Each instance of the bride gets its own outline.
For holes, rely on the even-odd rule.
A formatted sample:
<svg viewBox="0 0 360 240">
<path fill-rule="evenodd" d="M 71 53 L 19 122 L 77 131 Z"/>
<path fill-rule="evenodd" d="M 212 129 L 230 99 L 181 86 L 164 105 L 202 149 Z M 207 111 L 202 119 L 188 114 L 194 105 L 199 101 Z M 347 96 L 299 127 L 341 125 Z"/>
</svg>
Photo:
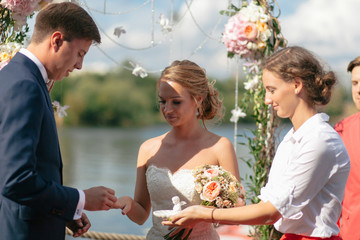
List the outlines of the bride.
<svg viewBox="0 0 360 240">
<path fill-rule="evenodd" d="M 174 62 L 164 70 L 157 84 L 158 97 L 161 111 L 165 119 L 172 126 L 171 130 L 164 134 L 146 141 L 141 146 L 138 153 L 136 186 L 133 199 L 128 196 L 119 197 L 115 207 L 122 209 L 122 214 L 127 216 L 134 222 L 141 225 L 147 220 L 151 211 L 173 209 L 172 197 L 177 196 L 186 203 L 185 207 L 202 203 L 199 196 L 195 189 L 194 179 L 192 175 L 192 169 L 204 164 L 221 166 L 240 180 L 237 161 L 233 146 L 227 138 L 219 136 L 207 130 L 204 121 L 212 119 L 222 114 L 222 103 L 218 97 L 218 92 L 208 80 L 204 69 L 190 61 L 184 60 Z M 220 239 L 211 223 L 199 223 L 193 227 L 189 239 L 212 240 Z M 169 233 L 168 227 L 161 225 L 162 218 L 152 216 L 153 225 L 147 235 L 146 239 L 163 239 L 163 236 Z M 185 229 L 184 237 L 191 229 Z M 198 120 L 202 119 L 202 125 Z"/>
</svg>

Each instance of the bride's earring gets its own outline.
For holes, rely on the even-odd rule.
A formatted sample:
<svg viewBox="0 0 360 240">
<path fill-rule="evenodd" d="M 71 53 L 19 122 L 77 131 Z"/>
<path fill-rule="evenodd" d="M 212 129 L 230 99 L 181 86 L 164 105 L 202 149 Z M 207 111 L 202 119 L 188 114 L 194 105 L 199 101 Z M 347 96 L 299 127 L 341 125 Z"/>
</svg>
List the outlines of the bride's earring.
<svg viewBox="0 0 360 240">
<path fill-rule="evenodd" d="M 196 113 L 197 118 L 199 115 L 199 108 L 197 108 Z"/>
</svg>

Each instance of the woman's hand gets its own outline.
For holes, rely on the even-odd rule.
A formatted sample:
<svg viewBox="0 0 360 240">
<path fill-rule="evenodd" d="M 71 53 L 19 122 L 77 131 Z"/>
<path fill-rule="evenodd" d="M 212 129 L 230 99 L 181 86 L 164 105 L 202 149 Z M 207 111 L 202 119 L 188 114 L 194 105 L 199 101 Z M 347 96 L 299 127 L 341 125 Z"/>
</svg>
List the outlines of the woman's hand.
<svg viewBox="0 0 360 240">
<path fill-rule="evenodd" d="M 178 227 L 181 226 L 181 227 L 190 229 L 196 224 L 199 222 L 204 221 L 210 221 L 211 223 L 211 213 L 213 208 L 206 207 L 202 206 L 190 206 L 179 213 L 170 217 L 169 219 L 162 222 L 163 225 L 174 227 Z"/>
<path fill-rule="evenodd" d="M 131 197 L 127 196 L 122 196 L 124 197 L 119 197 L 113 206 L 114 209 L 122 209 L 122 214 L 125 215 L 132 209 L 133 203 L 133 199 Z"/>
</svg>

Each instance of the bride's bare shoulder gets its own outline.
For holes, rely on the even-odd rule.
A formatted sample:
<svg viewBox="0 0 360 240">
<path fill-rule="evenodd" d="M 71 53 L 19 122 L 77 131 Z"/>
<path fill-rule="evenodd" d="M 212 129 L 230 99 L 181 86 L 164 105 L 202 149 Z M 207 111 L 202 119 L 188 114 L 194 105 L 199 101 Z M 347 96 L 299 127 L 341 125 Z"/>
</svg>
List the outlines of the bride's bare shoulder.
<svg viewBox="0 0 360 240">
<path fill-rule="evenodd" d="M 140 147 L 140 151 L 149 152 L 147 153 L 157 151 L 160 147 L 167 133 L 164 134 L 153 138 L 151 138 L 142 143 Z"/>
<path fill-rule="evenodd" d="M 139 149 L 138 156 L 138 165 L 147 165 L 149 160 L 150 162 L 156 154 L 160 148 L 163 140 L 166 134 L 164 134 L 153 138 L 151 138 L 142 143 Z"/>
</svg>

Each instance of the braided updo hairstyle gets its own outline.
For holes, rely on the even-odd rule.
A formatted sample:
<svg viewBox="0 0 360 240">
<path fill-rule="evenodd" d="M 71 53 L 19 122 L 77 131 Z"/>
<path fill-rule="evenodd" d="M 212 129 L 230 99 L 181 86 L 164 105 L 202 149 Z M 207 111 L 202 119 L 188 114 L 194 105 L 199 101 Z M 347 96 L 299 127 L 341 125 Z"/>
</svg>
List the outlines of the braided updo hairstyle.
<svg viewBox="0 0 360 240">
<path fill-rule="evenodd" d="M 198 110 L 199 113 L 197 117 L 199 119 L 206 120 L 212 119 L 217 115 L 220 119 L 223 115 L 222 106 L 222 102 L 219 98 L 218 91 L 214 87 L 215 80 L 210 83 L 206 75 L 205 70 L 192 61 L 186 60 L 180 61 L 175 61 L 169 66 L 164 69 L 158 81 L 157 86 L 158 90 L 161 81 L 173 81 L 178 83 L 185 88 L 196 101 L 195 97 L 199 96 L 203 98 L 203 100 Z"/>
<path fill-rule="evenodd" d="M 302 79 L 304 87 L 308 96 L 309 103 L 313 105 L 325 105 L 330 101 L 331 93 L 331 89 L 336 82 L 336 77 L 333 71 L 325 71 L 319 61 L 311 52 L 301 47 L 295 46 L 279 50 L 264 61 L 263 66 L 263 70 L 267 70 L 276 74 L 285 81 L 288 82 L 292 81 L 296 77 Z"/>
</svg>

